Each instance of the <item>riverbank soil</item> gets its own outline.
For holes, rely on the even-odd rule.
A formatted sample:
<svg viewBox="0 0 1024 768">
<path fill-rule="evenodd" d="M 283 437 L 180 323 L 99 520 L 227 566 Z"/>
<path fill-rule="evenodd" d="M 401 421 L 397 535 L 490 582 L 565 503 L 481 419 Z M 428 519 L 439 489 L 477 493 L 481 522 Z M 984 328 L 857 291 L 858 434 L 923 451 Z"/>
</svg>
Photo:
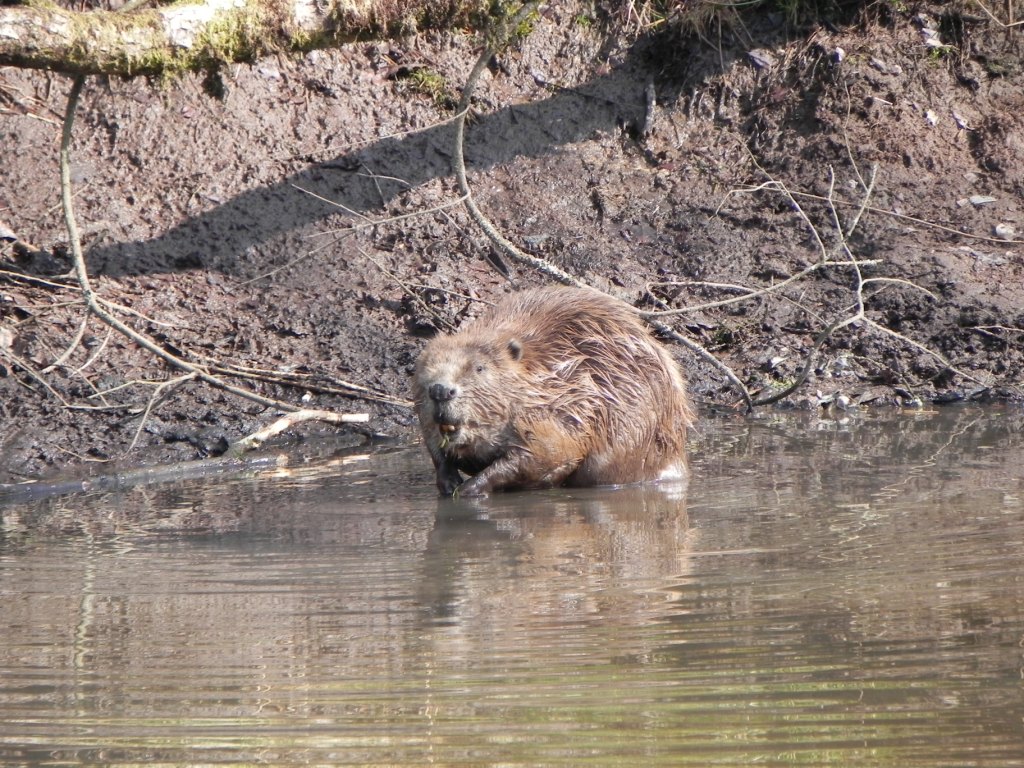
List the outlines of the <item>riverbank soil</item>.
<svg viewBox="0 0 1024 768">
<path fill-rule="evenodd" d="M 730 367 L 756 398 L 793 383 L 824 330 L 834 327 L 788 406 L 819 408 L 825 403 L 902 406 L 977 399 L 1020 399 L 1024 368 L 1024 84 L 1021 30 L 1002 27 L 975 5 L 878 3 L 825 22 L 798 25 L 766 8 L 689 34 L 665 23 L 636 35 L 613 31 L 591 4 L 553 4 L 526 39 L 494 61 L 476 90 L 465 152 L 475 201 L 512 243 L 583 280 L 646 308 L 689 309 L 665 321 Z M 478 315 L 484 301 L 546 278 L 497 254 L 464 210 L 451 172 L 453 105 L 480 51 L 475 37 L 459 35 L 357 45 L 224 68 L 216 78 L 186 77 L 167 83 L 90 79 L 77 112 L 71 158 L 75 208 L 94 288 L 114 314 L 163 348 L 239 387 L 292 404 L 371 415 L 362 431 L 413 440 L 415 418 L 406 403 L 413 363 L 426 337 Z M 15 482 L 59 471 L 108 471 L 112 464 L 183 460 L 209 453 L 273 420 L 280 412 L 183 375 L 85 312 L 71 267 L 60 203 L 58 144 L 69 79 L 59 75 L 0 69 L 0 221 L 0 482 Z M 744 400 L 718 368 L 678 345 L 674 349 L 702 406 L 743 411 Z M 343 428 L 310 423 L 293 434 L 333 432 Z"/>
</svg>

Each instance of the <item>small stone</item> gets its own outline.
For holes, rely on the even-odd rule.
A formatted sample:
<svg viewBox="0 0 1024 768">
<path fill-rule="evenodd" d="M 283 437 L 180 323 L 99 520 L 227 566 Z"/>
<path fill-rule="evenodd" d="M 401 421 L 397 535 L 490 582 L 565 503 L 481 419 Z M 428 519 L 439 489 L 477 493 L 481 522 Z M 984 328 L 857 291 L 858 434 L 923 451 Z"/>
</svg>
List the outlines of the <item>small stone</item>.
<svg viewBox="0 0 1024 768">
<path fill-rule="evenodd" d="M 833 410 L 844 411 L 851 410 L 854 406 L 853 402 L 849 396 L 840 391 L 836 391 L 830 394 L 824 394 L 819 391 L 817 393 L 817 405 L 827 411 Z"/>
<path fill-rule="evenodd" d="M 775 64 L 775 58 L 770 52 L 765 49 L 752 49 L 747 55 L 755 66 L 759 69 L 764 70 L 771 69 Z"/>
<path fill-rule="evenodd" d="M 993 228 L 995 236 L 1001 239 L 1009 241 L 1013 240 L 1016 235 L 1016 230 L 1013 225 L 1006 223 L 998 223 Z"/>
</svg>

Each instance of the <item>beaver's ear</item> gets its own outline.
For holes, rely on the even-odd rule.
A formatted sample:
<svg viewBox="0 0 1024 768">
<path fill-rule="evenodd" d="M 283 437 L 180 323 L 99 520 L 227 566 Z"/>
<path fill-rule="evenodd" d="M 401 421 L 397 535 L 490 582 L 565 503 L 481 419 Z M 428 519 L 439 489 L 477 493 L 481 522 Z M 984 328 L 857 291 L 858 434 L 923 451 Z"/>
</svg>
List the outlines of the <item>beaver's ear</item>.
<svg viewBox="0 0 1024 768">
<path fill-rule="evenodd" d="M 518 361 L 521 359 L 523 351 L 521 342 L 516 339 L 511 339 L 507 345 L 507 350 L 510 356 L 513 361 Z"/>
</svg>

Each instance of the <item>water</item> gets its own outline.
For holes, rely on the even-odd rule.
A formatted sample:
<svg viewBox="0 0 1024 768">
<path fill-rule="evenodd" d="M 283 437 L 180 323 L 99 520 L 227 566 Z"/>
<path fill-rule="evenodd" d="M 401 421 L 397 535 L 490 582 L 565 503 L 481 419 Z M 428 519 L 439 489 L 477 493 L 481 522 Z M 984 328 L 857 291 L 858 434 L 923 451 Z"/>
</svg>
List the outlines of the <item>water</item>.
<svg viewBox="0 0 1024 768">
<path fill-rule="evenodd" d="M 417 450 L 322 459 L 288 469 L 66 497 L 0 509 L 0 758 L 2 764 L 207 765 L 741 765 L 1024 766 L 1024 413 L 953 409 L 934 414 L 861 414 L 843 423 L 796 416 L 709 420 L 696 440 L 689 489 L 606 489 L 507 494 L 476 503 L 437 500 L 425 457 Z"/>
</svg>

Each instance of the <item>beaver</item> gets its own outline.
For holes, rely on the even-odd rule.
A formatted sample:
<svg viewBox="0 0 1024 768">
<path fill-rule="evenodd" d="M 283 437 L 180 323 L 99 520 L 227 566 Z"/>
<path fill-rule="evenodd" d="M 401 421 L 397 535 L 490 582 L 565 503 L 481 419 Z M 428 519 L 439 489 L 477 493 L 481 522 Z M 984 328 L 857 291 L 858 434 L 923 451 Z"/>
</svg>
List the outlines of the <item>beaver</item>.
<svg viewBox="0 0 1024 768">
<path fill-rule="evenodd" d="M 634 311 L 625 303 L 594 290 L 558 287 L 525 290 L 508 296 L 470 326 L 454 334 L 435 337 L 426 345 L 417 362 L 413 395 L 424 438 L 435 467 L 438 488 L 443 496 L 486 496 L 490 491 L 618 484 L 686 476 L 685 437 L 695 418 L 683 374 L 668 352 L 655 341 Z M 462 472 L 473 476 L 463 483 Z"/>
</svg>

